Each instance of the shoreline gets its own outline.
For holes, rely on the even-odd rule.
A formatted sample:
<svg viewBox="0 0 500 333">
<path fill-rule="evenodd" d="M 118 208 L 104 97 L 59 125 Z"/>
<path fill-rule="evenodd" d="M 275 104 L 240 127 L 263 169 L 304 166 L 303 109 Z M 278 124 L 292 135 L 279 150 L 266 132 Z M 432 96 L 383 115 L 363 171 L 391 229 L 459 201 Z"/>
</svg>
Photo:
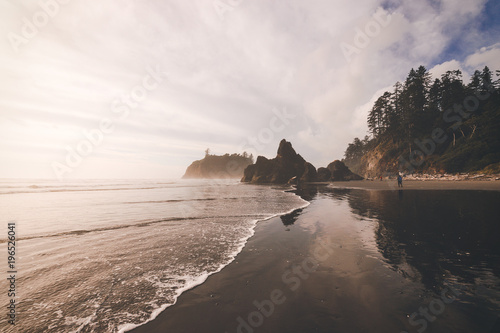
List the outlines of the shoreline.
<svg viewBox="0 0 500 333">
<path fill-rule="evenodd" d="M 163 312 L 176 305 L 179 299 L 183 294 L 201 286 L 212 276 L 219 273 L 234 262 L 239 255 L 244 250 L 248 243 L 255 235 L 257 226 L 261 223 L 287 215 L 293 214 L 295 211 L 303 209 L 310 205 L 310 202 L 302 198 L 296 193 L 296 189 L 290 186 L 282 190 L 283 192 L 292 193 L 298 197 L 303 201 L 303 205 L 285 212 L 274 214 L 265 218 L 256 220 L 250 234 L 233 255 L 227 263 L 221 265 L 216 271 L 209 273 L 205 276 L 201 277 L 196 283 L 181 289 L 176 297 L 174 303 L 170 304 L 164 304 L 153 312 L 147 321 L 137 324 L 125 324 L 117 328 L 119 333 L 124 333 L 140 331 L 140 328 L 156 320 L 158 316 L 161 316 Z"/>
<path fill-rule="evenodd" d="M 256 224 L 253 236 L 248 239 L 245 246 L 233 261 L 216 274 L 210 275 L 204 283 L 184 292 L 177 300 L 176 304 L 167 308 L 153 320 L 130 331 L 134 333 L 179 332 L 222 332 L 233 333 L 282 332 L 293 333 L 314 331 L 321 332 L 350 332 L 358 331 L 387 332 L 414 331 L 415 327 L 408 320 L 408 315 L 423 305 L 429 304 L 437 296 L 431 291 L 426 289 L 388 264 L 381 254 L 373 234 L 376 225 L 374 220 L 353 216 L 349 203 L 345 198 L 345 193 L 362 193 L 358 190 L 379 190 L 400 200 L 404 198 L 384 190 L 391 189 L 387 183 L 385 188 L 379 188 L 381 182 L 359 181 L 308 187 L 296 194 L 310 202 L 307 206 L 295 210 L 288 214 L 276 216 Z M 492 325 L 494 318 L 489 318 L 483 326 L 474 316 L 464 316 L 462 305 L 457 302 L 447 306 L 445 319 L 441 319 L 429 327 L 429 332 L 466 329 L 483 332 L 484 325 Z M 337 192 L 348 187 L 355 190 Z M 367 183 L 378 183 L 370 188 Z M 437 189 L 457 189 L 441 187 Z M 418 189 L 434 189 L 427 187 Z"/>
<path fill-rule="evenodd" d="M 267 245 L 269 238 L 283 233 L 285 228 L 282 223 L 281 216 L 294 215 L 292 213 L 272 217 L 261 221 L 254 228 L 254 235 L 248 239 L 246 245 L 233 261 L 217 274 L 210 275 L 204 283 L 184 292 L 174 305 L 168 307 L 154 319 L 127 332 L 135 333 L 178 332 L 236 332 L 239 324 L 238 318 L 251 308 L 253 300 L 247 297 L 262 293 L 261 286 L 265 284 L 261 276 L 269 269 L 278 265 L 281 256 L 271 255 L 260 256 L 277 249 L 270 250 Z M 307 209 L 309 205 L 295 210 Z M 265 291 L 263 298 L 270 296 Z M 230 328 L 223 324 L 228 323 Z"/>
<path fill-rule="evenodd" d="M 470 180 L 463 180 L 459 181 L 453 180 L 416 180 L 403 178 L 403 188 L 398 188 L 396 179 L 372 180 L 351 181 L 333 182 L 328 183 L 328 186 L 339 188 L 352 188 L 370 190 L 479 190 L 500 191 L 500 181 Z"/>
</svg>

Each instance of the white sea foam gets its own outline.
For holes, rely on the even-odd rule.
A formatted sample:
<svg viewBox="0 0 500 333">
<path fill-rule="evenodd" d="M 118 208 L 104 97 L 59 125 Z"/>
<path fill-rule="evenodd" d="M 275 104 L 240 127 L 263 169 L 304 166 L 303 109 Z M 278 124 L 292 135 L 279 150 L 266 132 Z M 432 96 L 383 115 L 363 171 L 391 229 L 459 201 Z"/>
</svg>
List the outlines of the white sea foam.
<svg viewBox="0 0 500 333">
<path fill-rule="evenodd" d="M 178 298 L 183 292 L 191 289 L 205 282 L 207 278 L 212 274 L 210 273 L 206 273 L 196 277 L 188 276 L 178 277 L 186 281 L 185 287 L 178 288 L 175 296 L 175 301 L 170 304 L 165 304 L 154 310 L 151 314 L 150 318 L 146 321 L 142 323 L 136 324 L 125 324 L 118 327 L 118 333 L 121 333 L 129 331 L 144 324 L 153 320 L 163 311 L 170 306 L 175 304 Z"/>
<path fill-rule="evenodd" d="M 0 179 L 0 187 L 14 193 L 1 195 L 0 207 L 6 218 L 17 222 L 17 232 L 23 243 L 22 272 L 30 287 L 24 290 L 21 300 L 27 310 L 16 330 L 31 331 L 35 328 L 59 331 L 73 331 L 125 332 L 154 319 L 169 306 L 175 303 L 183 292 L 203 283 L 211 275 L 220 271 L 234 260 L 254 233 L 258 221 L 267 220 L 278 215 L 289 213 L 308 204 L 297 196 L 266 186 L 245 185 L 234 182 L 214 183 L 207 181 L 156 182 L 152 181 L 73 182 L 69 184 L 31 181 L 3 183 Z M 0 288 L 4 287 L 5 282 L 0 280 Z M 26 209 L 26 202 L 30 203 L 30 210 Z M 57 191 L 39 191 L 48 189 Z"/>
<path fill-rule="evenodd" d="M 239 243 L 239 247 L 232 253 L 229 256 L 228 262 L 220 265 L 219 269 L 210 273 L 206 272 L 205 274 L 195 277 L 189 277 L 185 276 L 184 278 L 190 280 L 190 283 L 187 283 L 185 287 L 178 289 L 174 302 L 169 304 L 164 304 L 151 313 L 150 319 L 138 324 L 125 324 L 119 327 L 118 333 L 125 333 L 152 321 L 157 318 L 157 316 L 169 307 L 175 305 L 179 297 L 182 293 L 202 284 L 212 275 L 219 272 L 234 261 L 239 253 L 244 249 L 249 240 L 255 233 L 255 228 L 258 222 L 266 221 L 276 217 L 292 213 L 295 210 L 304 208 L 310 205 L 308 201 L 301 199 L 304 203 L 302 205 L 288 210 L 289 211 L 273 214 L 258 220 L 252 220 L 253 224 L 251 228 L 249 228 L 249 235 L 241 239 Z"/>
</svg>

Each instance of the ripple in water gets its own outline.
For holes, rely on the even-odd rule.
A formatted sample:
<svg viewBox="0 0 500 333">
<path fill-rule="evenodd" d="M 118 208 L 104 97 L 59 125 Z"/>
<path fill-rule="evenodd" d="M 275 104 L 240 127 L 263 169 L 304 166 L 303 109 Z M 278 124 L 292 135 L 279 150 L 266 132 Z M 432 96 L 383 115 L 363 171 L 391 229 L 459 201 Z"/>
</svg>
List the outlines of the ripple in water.
<svg viewBox="0 0 500 333">
<path fill-rule="evenodd" d="M 303 206 L 305 202 L 293 194 L 280 189 L 242 184 L 231 181 L 215 183 L 210 181 L 140 182 L 135 183 L 114 181 L 113 183 L 91 182 L 72 183 L 67 191 L 58 184 L 28 182 L 1 184 L 0 188 L 9 187 L 10 194 L 1 195 L 0 208 L 7 213 L 8 221 L 16 221 L 20 240 L 18 244 L 18 308 L 19 320 L 15 330 L 7 324 L 5 316 L 0 323 L 9 332 L 111 332 L 125 331 L 154 317 L 166 307 L 174 303 L 183 291 L 201 283 L 210 275 L 226 266 L 242 248 L 252 234 L 256 221 Z M 0 288 L 7 288 L 6 281 L 1 281 Z M 29 210 L 25 209 L 27 202 L 33 207 Z M 2 305 L 7 305 L 8 299 L 2 299 Z M 48 188 L 52 191 L 39 191 Z"/>
</svg>

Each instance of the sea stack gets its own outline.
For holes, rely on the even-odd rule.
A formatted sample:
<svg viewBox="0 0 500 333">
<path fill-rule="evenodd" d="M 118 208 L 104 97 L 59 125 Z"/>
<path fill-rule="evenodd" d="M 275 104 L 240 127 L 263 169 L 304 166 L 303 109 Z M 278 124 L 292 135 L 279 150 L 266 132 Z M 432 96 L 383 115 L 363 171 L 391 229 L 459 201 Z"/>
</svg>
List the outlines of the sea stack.
<svg viewBox="0 0 500 333">
<path fill-rule="evenodd" d="M 359 180 L 363 180 L 363 177 L 360 176 L 354 173 L 342 162 L 338 160 L 334 161 L 328 165 L 326 169 L 330 171 L 330 181 L 344 181 Z M 327 174 L 326 171 L 321 170 L 326 174 Z"/>
<path fill-rule="evenodd" d="M 305 161 L 303 157 L 294 150 L 291 143 L 284 139 L 280 142 L 277 155 L 274 159 L 268 159 L 262 156 L 258 157 L 255 164 L 248 166 L 244 171 L 244 175 L 241 181 L 243 182 L 256 183 L 264 183 L 285 184 L 293 180 L 293 179 L 305 182 L 316 181 L 316 170 L 313 165 Z"/>
</svg>

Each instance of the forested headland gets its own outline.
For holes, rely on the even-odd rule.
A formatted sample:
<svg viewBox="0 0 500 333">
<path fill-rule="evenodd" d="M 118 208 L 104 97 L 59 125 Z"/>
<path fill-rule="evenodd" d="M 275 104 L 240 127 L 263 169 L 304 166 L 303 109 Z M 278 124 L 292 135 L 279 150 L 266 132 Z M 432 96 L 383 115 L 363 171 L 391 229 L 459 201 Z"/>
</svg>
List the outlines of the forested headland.
<svg viewBox="0 0 500 333">
<path fill-rule="evenodd" d="M 366 177 L 377 177 L 398 172 L 409 173 L 456 173 L 467 172 L 500 173 L 500 71 L 493 72 L 486 66 L 482 71 L 476 70 L 468 83 L 464 83 L 461 70 L 448 71 L 439 78 L 433 78 L 423 65 L 416 70 L 412 69 L 404 82 L 398 82 L 393 86 L 393 90 L 384 93 L 377 99 L 369 113 L 367 121 L 370 134 L 361 139 L 357 138 L 347 146 L 343 162 L 356 173 Z"/>
<path fill-rule="evenodd" d="M 203 178 L 207 179 L 214 178 L 222 179 L 229 178 L 234 178 L 238 179 L 243 176 L 243 172 L 248 165 L 253 164 L 253 154 L 248 155 L 245 151 L 243 154 L 234 154 L 216 155 L 210 154 L 210 150 L 208 148 L 205 152 L 205 157 L 201 160 L 194 161 L 187 169 L 182 179 L 199 178 Z"/>
</svg>

